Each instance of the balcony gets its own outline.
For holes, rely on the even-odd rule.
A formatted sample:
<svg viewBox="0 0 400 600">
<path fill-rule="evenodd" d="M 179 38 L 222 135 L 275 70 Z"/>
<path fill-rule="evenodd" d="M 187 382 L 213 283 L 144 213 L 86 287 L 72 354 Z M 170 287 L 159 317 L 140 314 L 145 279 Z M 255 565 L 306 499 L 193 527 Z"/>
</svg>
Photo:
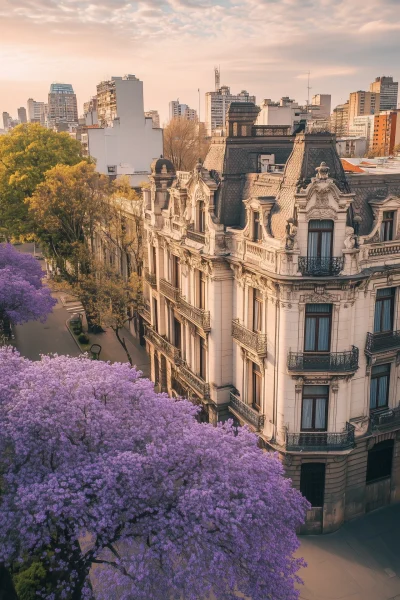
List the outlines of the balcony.
<svg viewBox="0 0 400 600">
<path fill-rule="evenodd" d="M 162 336 L 155 331 L 152 327 L 145 325 L 145 338 L 154 345 L 162 352 L 175 362 L 180 360 L 181 353 L 179 349 L 177 348 Z"/>
<path fill-rule="evenodd" d="M 267 335 L 254 332 L 248 329 L 239 323 L 239 319 L 232 320 L 232 336 L 237 342 L 245 347 L 251 351 L 255 352 L 258 356 L 265 357 L 267 353 Z"/>
<path fill-rule="evenodd" d="M 195 231 L 192 229 L 187 228 L 186 237 L 191 240 L 201 244 L 205 244 L 206 237 L 204 232 Z"/>
<path fill-rule="evenodd" d="M 289 352 L 288 356 L 287 367 L 289 371 L 304 372 L 350 372 L 358 370 L 358 363 L 359 351 L 357 347 L 352 346 L 352 350 L 343 352 L 338 352 L 322 354 L 301 353 Z"/>
<path fill-rule="evenodd" d="M 370 424 L 372 430 L 382 430 L 400 427 L 400 406 L 393 409 L 386 409 L 378 411 L 371 413 L 370 418 Z"/>
<path fill-rule="evenodd" d="M 144 304 L 139 310 L 139 312 L 143 318 L 145 318 L 150 324 L 151 322 L 151 318 L 150 305 L 148 304 Z"/>
<path fill-rule="evenodd" d="M 180 297 L 178 305 L 178 309 L 181 314 L 197 325 L 205 331 L 210 331 L 210 312 L 193 306 L 187 302 L 184 298 Z"/>
<path fill-rule="evenodd" d="M 355 427 L 349 423 L 346 423 L 346 427 L 344 431 L 340 433 L 320 432 L 310 432 L 286 433 L 286 451 L 310 452 L 324 451 L 338 451 L 350 449 L 354 447 L 355 439 Z"/>
<path fill-rule="evenodd" d="M 400 330 L 395 331 L 372 333 L 367 333 L 367 337 L 365 351 L 366 355 L 372 355 L 372 354 L 396 349 L 400 349 Z"/>
<path fill-rule="evenodd" d="M 153 288 L 156 288 L 157 284 L 157 279 L 155 274 L 154 273 L 150 273 L 148 269 L 145 269 L 144 271 L 144 275 L 146 282 L 150 284 Z"/>
<path fill-rule="evenodd" d="M 316 258 L 312 257 L 299 257 L 298 264 L 299 269 L 302 275 L 315 276 L 319 277 L 324 276 L 337 276 L 344 269 L 344 258 L 342 257 Z"/>
<path fill-rule="evenodd" d="M 169 282 L 164 279 L 160 279 L 160 292 L 165 296 L 174 302 L 177 303 L 179 299 L 179 294 L 180 292 L 179 288 L 175 287 Z"/>
<path fill-rule="evenodd" d="M 209 398 L 210 394 L 210 386 L 203 378 L 199 376 L 194 373 L 186 362 L 181 361 L 177 367 L 178 373 L 181 379 L 182 379 L 200 395 L 205 398 Z"/>
<path fill-rule="evenodd" d="M 242 401 L 236 394 L 230 393 L 230 403 L 229 410 L 238 417 L 253 427 L 255 431 L 259 431 L 263 428 L 265 419 L 265 415 L 259 413 L 259 412 L 252 408 L 252 406 Z"/>
</svg>

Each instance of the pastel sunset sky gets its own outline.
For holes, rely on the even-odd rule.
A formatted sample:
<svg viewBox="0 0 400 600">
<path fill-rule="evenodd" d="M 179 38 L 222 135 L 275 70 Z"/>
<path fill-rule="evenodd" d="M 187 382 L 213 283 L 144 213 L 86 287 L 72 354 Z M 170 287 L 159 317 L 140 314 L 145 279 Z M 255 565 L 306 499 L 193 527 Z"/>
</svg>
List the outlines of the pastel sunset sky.
<svg viewBox="0 0 400 600">
<path fill-rule="evenodd" d="M 132 73 L 144 81 L 145 109 L 158 109 L 163 122 L 168 116 L 168 101 L 176 98 L 198 109 L 198 87 L 201 91 L 202 112 L 204 113 L 204 92 L 214 89 L 214 65 L 221 65 L 221 83 L 229 85 L 234 93 L 246 88 L 259 102 L 264 98 L 278 99 L 287 94 L 303 104 L 307 96 L 307 70 L 311 71 L 311 93 L 332 93 L 333 105 L 346 100 L 350 91 L 369 88 L 369 83 L 378 75 L 392 75 L 398 81 L 400 73 L 400 0 L 144 0 L 140 1 L 112 0 L 0 0 L 0 112 L 7 111 L 16 116 L 17 106 L 26 106 L 26 99 L 45 100 L 52 81 L 72 83 L 77 94 L 80 114 L 83 102 L 95 94 L 97 82 L 115 75 Z"/>
</svg>

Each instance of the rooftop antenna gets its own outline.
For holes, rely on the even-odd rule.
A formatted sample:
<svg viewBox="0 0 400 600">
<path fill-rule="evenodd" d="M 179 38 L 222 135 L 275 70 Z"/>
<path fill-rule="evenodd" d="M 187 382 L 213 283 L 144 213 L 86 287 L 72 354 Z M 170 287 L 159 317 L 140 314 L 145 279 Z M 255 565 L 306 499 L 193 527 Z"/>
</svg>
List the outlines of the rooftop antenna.
<svg viewBox="0 0 400 600">
<path fill-rule="evenodd" d="M 216 67 L 214 67 L 215 77 L 215 91 L 218 91 L 220 88 L 220 66 Z"/>
<path fill-rule="evenodd" d="M 312 89 L 310 85 L 310 71 L 307 71 L 307 106 L 311 105 L 310 104 L 310 90 Z"/>
</svg>

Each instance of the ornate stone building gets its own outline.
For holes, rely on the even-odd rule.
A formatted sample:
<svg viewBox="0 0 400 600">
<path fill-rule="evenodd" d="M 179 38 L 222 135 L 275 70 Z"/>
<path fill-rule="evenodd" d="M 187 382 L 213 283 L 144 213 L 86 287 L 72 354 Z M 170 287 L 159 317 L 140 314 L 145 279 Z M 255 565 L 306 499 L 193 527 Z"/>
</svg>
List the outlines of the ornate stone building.
<svg viewBox="0 0 400 600">
<path fill-rule="evenodd" d="M 154 382 L 171 395 L 186 395 L 202 407 L 201 417 L 213 423 L 231 417 L 256 432 L 264 449 L 278 452 L 287 474 L 312 504 L 304 532 L 329 532 L 339 528 L 343 521 L 399 499 L 400 491 L 400 417 L 398 379 L 400 375 L 399 287 L 400 283 L 400 175 L 381 178 L 365 174 L 346 178 L 331 134 L 299 134 L 293 140 L 283 128 L 254 125 L 258 113 L 255 105 L 233 104 L 227 116 L 227 137 L 214 138 L 204 165 L 198 164 L 192 173 L 175 172 L 171 163 L 163 158 L 152 163 L 151 188 L 144 191 L 145 255 L 144 293 L 146 305 L 142 312 Z"/>
</svg>

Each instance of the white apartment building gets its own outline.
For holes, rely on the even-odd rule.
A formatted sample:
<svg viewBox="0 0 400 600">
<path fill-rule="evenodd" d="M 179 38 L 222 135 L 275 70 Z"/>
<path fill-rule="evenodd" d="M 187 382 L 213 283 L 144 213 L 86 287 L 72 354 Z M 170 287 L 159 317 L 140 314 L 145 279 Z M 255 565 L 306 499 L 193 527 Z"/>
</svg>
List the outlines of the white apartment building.
<svg viewBox="0 0 400 600">
<path fill-rule="evenodd" d="M 260 111 L 256 123 L 258 125 L 268 125 L 289 126 L 293 132 L 301 123 L 306 124 L 307 121 L 312 118 L 311 112 L 305 107 L 299 106 L 297 102 L 287 97 L 282 97 L 279 102 L 274 102 L 270 99 L 264 99 L 260 106 Z"/>
<path fill-rule="evenodd" d="M 39 123 L 43 126 L 46 126 L 47 122 L 47 118 L 48 106 L 45 102 L 38 102 L 30 98 L 27 101 L 27 116 L 28 122 L 34 122 Z"/>
<path fill-rule="evenodd" d="M 295 138 L 269 126 L 256 126 L 257 107 L 234 103 L 227 114 L 227 137 L 214 138 L 204 164 L 198 164 L 192 173 L 175 172 L 171 163 L 161 158 L 152 164 L 151 189 L 144 189 L 145 261 L 143 321 L 147 348 L 151 357 L 152 380 L 172 396 L 186 396 L 201 407 L 200 417 L 213 423 L 230 417 L 257 433 L 261 446 L 280 455 L 286 473 L 312 504 L 303 532 L 322 533 L 335 531 L 344 521 L 400 499 L 400 256 L 400 175 L 345 174 L 330 133 L 298 134 Z M 262 157 L 267 153 L 286 165 L 283 172 L 261 172 Z"/>
<path fill-rule="evenodd" d="M 362 116 L 357 116 L 353 118 L 353 121 L 348 130 L 349 136 L 354 137 L 362 137 L 366 138 L 367 142 L 367 151 L 372 144 L 374 131 L 374 115 L 364 115 Z"/>
<path fill-rule="evenodd" d="M 367 137 L 352 137 L 347 137 L 336 138 L 336 147 L 339 157 L 350 157 L 359 158 L 364 157 L 368 148 Z"/>
<path fill-rule="evenodd" d="M 169 106 L 169 119 L 178 118 L 183 118 L 189 120 L 196 121 L 198 120 L 197 111 L 191 108 L 186 104 L 180 103 L 179 99 L 174 101 L 170 101 Z"/>
<path fill-rule="evenodd" d="M 256 99 L 255 96 L 250 96 L 246 90 L 242 90 L 238 95 L 231 94 L 230 88 L 227 86 L 221 86 L 221 87 L 212 92 L 207 92 L 205 95 L 205 120 L 207 135 L 210 136 L 217 130 L 223 130 L 225 126 L 226 117 L 229 107 L 232 102 L 256 103 Z"/>
<path fill-rule="evenodd" d="M 329 120 L 331 113 L 331 94 L 316 94 L 313 95 L 310 108 L 312 112 L 314 119 L 321 120 Z"/>
<path fill-rule="evenodd" d="M 97 110 L 98 126 L 87 128 L 87 151 L 90 156 L 96 159 L 96 167 L 99 172 L 115 177 L 128 175 L 132 186 L 136 186 L 145 180 L 150 171 L 150 166 L 153 160 L 163 152 L 162 129 L 154 129 L 152 118 L 145 118 L 143 99 L 143 82 L 133 75 L 127 75 L 123 77 L 112 77 L 111 81 L 101 82 L 97 87 Z"/>
</svg>

